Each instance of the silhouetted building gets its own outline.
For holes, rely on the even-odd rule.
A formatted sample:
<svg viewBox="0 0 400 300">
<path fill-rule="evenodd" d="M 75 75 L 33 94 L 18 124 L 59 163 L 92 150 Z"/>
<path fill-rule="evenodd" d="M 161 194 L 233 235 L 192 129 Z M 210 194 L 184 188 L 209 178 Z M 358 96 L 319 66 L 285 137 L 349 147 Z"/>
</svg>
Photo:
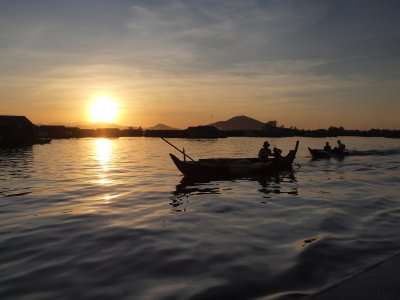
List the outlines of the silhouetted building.
<svg viewBox="0 0 400 300">
<path fill-rule="evenodd" d="M 70 138 L 72 137 L 72 133 L 68 129 L 66 126 L 52 125 L 42 125 L 41 127 L 40 125 L 40 130 L 44 132 L 47 132 L 48 136 L 49 137 L 53 139 L 59 139 Z"/>
<path fill-rule="evenodd" d="M 96 136 L 98 137 L 102 137 L 115 138 L 120 137 L 121 133 L 119 129 L 117 128 L 100 128 L 96 129 Z"/>
<path fill-rule="evenodd" d="M 155 137 L 176 138 L 200 138 L 198 139 L 205 138 L 221 138 L 226 137 L 226 134 L 213 126 L 199 126 L 195 127 L 189 127 L 185 130 L 148 130 L 144 131 L 144 136 L 149 137 Z"/>
<path fill-rule="evenodd" d="M 79 132 L 78 137 L 82 138 L 91 137 L 96 137 L 96 130 L 94 129 L 80 129 Z"/>
<path fill-rule="evenodd" d="M 121 136 L 130 137 L 136 137 L 143 136 L 144 130 L 140 127 L 136 129 L 132 127 L 127 128 L 129 129 L 125 129 L 121 130 Z"/>
<path fill-rule="evenodd" d="M 78 138 L 80 134 L 80 128 L 78 127 L 66 127 L 66 131 L 68 135 L 72 138 Z"/>
<path fill-rule="evenodd" d="M 35 137 L 35 125 L 29 120 L 24 116 L 14 116 L 0 115 L 0 146 L 12 146 L 31 145 Z"/>
<path fill-rule="evenodd" d="M 174 138 L 184 138 L 186 137 L 185 132 L 184 130 L 145 130 L 143 134 L 146 137 L 155 137 Z"/>
<path fill-rule="evenodd" d="M 225 137 L 225 135 L 215 127 L 213 126 L 198 126 L 196 127 L 189 127 L 185 130 L 187 139 L 188 138 L 218 138 Z"/>
</svg>

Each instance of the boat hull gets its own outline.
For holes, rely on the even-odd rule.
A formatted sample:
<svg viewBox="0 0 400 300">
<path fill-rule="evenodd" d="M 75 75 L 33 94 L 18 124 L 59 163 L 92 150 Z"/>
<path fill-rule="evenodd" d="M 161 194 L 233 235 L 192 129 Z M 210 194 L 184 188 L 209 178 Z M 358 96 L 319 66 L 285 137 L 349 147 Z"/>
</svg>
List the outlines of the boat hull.
<svg viewBox="0 0 400 300">
<path fill-rule="evenodd" d="M 321 149 L 316 149 L 308 148 L 309 151 L 313 159 L 321 159 L 338 158 L 342 158 L 349 155 L 351 154 L 347 151 L 333 151 L 331 152 L 325 151 Z"/>
<path fill-rule="evenodd" d="M 270 173 L 292 169 L 292 165 L 295 158 L 298 147 L 298 143 L 297 141 L 295 149 L 290 151 L 286 157 L 270 159 L 265 162 L 261 162 L 258 158 L 243 158 L 239 159 L 233 158 L 209 159 L 202 159 L 198 161 L 182 161 L 174 155 L 170 154 L 172 160 L 180 172 L 186 176 L 216 177 L 223 176 L 248 176 L 268 174 Z"/>
</svg>

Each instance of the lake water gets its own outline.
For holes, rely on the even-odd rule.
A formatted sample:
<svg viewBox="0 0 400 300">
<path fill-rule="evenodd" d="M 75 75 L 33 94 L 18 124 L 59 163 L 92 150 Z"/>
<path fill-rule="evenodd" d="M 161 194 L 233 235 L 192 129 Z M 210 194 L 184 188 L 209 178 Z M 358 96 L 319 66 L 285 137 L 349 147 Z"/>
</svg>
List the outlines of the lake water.
<svg viewBox="0 0 400 300">
<path fill-rule="evenodd" d="M 348 149 L 367 150 L 376 155 L 346 157 L 342 159 L 311 161 L 306 146 L 321 148 L 327 139 L 334 145 L 337 139 L 299 138 L 300 146 L 296 161 L 299 165 L 293 174 L 282 174 L 278 177 L 248 178 L 202 182 L 185 182 L 167 154 L 177 152 L 160 139 L 151 138 L 54 140 L 51 144 L 11 150 L 0 150 L 0 299 L 256 299 L 297 299 L 333 284 L 397 253 L 400 249 L 400 139 L 341 137 Z M 228 138 L 215 140 L 170 139 L 180 148 L 184 147 L 192 158 L 256 156 L 264 138 Z M 281 147 L 284 153 L 294 147 L 296 138 L 269 139 L 271 144 Z"/>
</svg>

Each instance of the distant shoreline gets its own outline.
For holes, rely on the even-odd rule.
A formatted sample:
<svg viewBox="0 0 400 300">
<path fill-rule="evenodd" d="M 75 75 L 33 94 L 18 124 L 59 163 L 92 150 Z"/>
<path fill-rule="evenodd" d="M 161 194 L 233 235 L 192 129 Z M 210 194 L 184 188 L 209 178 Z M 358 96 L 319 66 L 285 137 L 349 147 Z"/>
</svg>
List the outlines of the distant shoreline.
<svg viewBox="0 0 400 300">
<path fill-rule="evenodd" d="M 187 138 L 191 139 L 212 139 L 232 137 L 308 137 L 324 138 L 343 136 L 377 137 L 394 138 L 400 138 L 400 130 L 372 129 L 367 131 L 355 130 L 347 130 L 342 127 L 329 127 L 328 129 L 306 130 L 300 130 L 294 127 L 287 128 L 283 126 L 277 126 L 277 121 L 271 121 L 264 124 L 256 120 L 243 116 L 233 118 L 248 121 L 256 124 L 259 129 L 227 130 L 222 130 L 212 125 L 189 127 L 184 130 L 177 129 L 171 130 L 163 129 L 159 130 L 128 127 L 127 129 L 113 128 L 83 129 L 76 127 L 69 127 L 61 125 L 36 125 L 24 116 L 5 116 L 0 116 L 0 147 L 11 147 L 38 144 L 46 144 L 55 139 L 85 138 L 89 137 L 98 138 L 140 137 Z M 223 124 L 233 123 L 231 119 Z"/>
<path fill-rule="evenodd" d="M 0 147 L 13 147 L 18 146 L 49 143 L 54 139 L 87 138 L 87 137 L 98 138 L 141 137 L 185 138 L 186 139 L 212 139 L 232 137 L 306 137 L 324 138 L 343 136 L 377 137 L 394 138 L 400 138 L 400 130 L 376 129 L 371 129 L 367 131 L 355 130 L 347 130 L 342 127 L 336 127 L 332 126 L 327 129 L 308 130 L 298 129 L 295 127 L 286 128 L 285 126 L 278 126 L 278 121 L 271 121 L 264 123 L 245 116 L 241 116 L 235 117 L 227 121 L 219 122 L 210 125 L 189 127 L 183 130 L 177 129 L 146 129 L 129 127 L 121 129 L 112 125 L 108 128 L 86 129 L 75 127 L 71 127 L 60 125 L 35 125 L 29 119 L 24 116 L 16 116 L 0 115 Z M 234 128 L 249 128 L 250 125 L 252 129 L 231 129 Z"/>
<path fill-rule="evenodd" d="M 376 129 L 371 129 L 366 131 L 358 130 L 348 130 L 341 128 L 332 127 L 328 129 L 306 130 L 294 128 L 287 128 L 281 127 L 267 128 L 264 130 L 219 130 L 212 126 L 204 126 L 190 127 L 184 130 L 143 130 L 141 127 L 136 129 L 132 128 L 125 129 L 113 128 L 84 129 L 78 127 L 56 126 L 43 125 L 38 127 L 38 131 L 43 136 L 53 139 L 82 138 L 91 137 L 107 137 L 111 138 L 126 137 L 157 137 L 180 138 L 215 138 L 238 137 L 295 137 L 293 136 L 323 138 L 343 136 L 377 137 L 394 138 L 400 138 L 400 130 Z"/>
</svg>

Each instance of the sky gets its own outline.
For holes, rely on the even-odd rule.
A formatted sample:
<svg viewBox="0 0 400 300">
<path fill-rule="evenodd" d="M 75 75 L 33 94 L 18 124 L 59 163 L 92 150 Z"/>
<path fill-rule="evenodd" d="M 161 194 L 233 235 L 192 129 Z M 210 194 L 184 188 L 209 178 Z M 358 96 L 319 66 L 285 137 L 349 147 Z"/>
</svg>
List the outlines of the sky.
<svg viewBox="0 0 400 300">
<path fill-rule="evenodd" d="M 0 0 L 0 115 L 24 115 L 37 124 L 81 124 L 89 121 L 90 104 L 98 97 L 109 97 L 118 104 L 118 114 L 115 124 L 146 127 L 161 123 L 180 128 L 225 120 L 238 115 L 245 115 L 261 121 L 277 120 L 279 125 L 308 129 L 342 126 L 347 129 L 400 128 L 400 1 L 394 0 L 197 0 L 61 0 Z"/>
</svg>

